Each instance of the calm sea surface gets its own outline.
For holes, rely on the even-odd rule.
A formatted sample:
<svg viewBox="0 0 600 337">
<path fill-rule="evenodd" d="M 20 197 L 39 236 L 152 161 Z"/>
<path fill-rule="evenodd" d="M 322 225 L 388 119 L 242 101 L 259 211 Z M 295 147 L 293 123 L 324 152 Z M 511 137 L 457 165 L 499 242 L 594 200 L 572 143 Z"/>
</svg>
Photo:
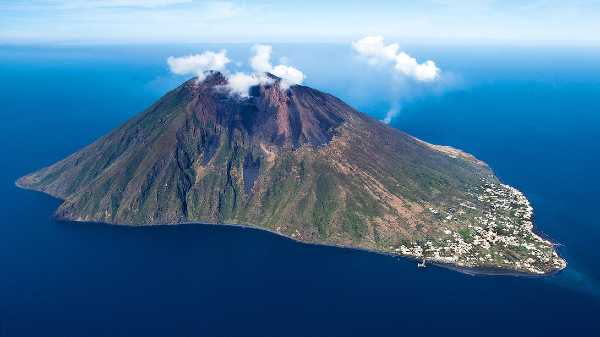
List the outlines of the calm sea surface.
<svg viewBox="0 0 600 337">
<path fill-rule="evenodd" d="M 377 336 L 453 335 L 472 336 L 600 336 L 600 197 L 600 50 L 461 46 L 437 48 L 407 46 L 408 51 L 420 58 L 432 58 L 445 71 L 442 82 L 431 87 L 394 79 L 385 68 L 368 68 L 343 45 L 278 45 L 275 50 L 307 74 L 306 84 L 336 95 L 362 111 L 382 119 L 391 108 L 397 112 L 392 124 L 426 141 L 458 147 L 487 162 L 504 182 L 522 190 L 534 204 L 537 229 L 557 242 L 569 265 L 561 274 L 546 278 L 471 276 L 435 267 L 417 270 L 415 262 L 365 252 L 300 244 L 265 232 L 236 228 L 193 225 L 136 229 L 92 224 L 57 223 L 50 217 L 60 202 L 42 194 L 16 189 L 13 181 L 20 176 L 60 159 L 120 125 L 184 79 L 169 75 L 164 58 L 212 48 L 228 48 L 231 57 L 244 62 L 248 56 L 245 44 L 228 46 L 112 47 L 26 47 L 0 46 L 0 336 Z"/>
</svg>

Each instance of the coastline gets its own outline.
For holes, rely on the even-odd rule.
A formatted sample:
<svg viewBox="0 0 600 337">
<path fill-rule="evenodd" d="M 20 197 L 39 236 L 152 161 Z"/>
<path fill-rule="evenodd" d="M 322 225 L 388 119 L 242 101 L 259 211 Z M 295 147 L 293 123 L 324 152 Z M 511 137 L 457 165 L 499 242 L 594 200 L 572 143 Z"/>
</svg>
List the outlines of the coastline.
<svg viewBox="0 0 600 337">
<path fill-rule="evenodd" d="M 66 218 L 62 218 L 54 214 L 52 216 L 55 221 L 65 223 L 92 224 L 114 226 L 129 228 L 139 228 L 164 227 L 186 225 L 223 226 L 267 232 L 282 238 L 288 239 L 301 244 L 346 249 L 360 251 L 381 255 L 397 258 L 402 258 L 417 263 L 423 261 L 423 259 L 409 255 L 404 255 L 396 253 L 367 248 L 348 246 L 330 243 L 303 241 L 271 229 L 250 224 L 216 223 L 192 221 L 188 221 L 172 223 L 154 224 L 125 224 L 113 222 L 90 221 Z M 526 273 L 500 268 L 485 267 L 479 268 L 472 268 L 459 266 L 455 264 L 440 262 L 433 259 L 424 258 L 425 262 L 432 266 L 450 270 L 471 276 L 505 276 L 535 278 L 541 278 L 555 275 L 566 269 L 567 267 L 542 274 Z M 45 194 L 60 201 L 64 201 L 64 199 L 41 190 L 22 185 L 19 178 L 15 182 L 15 186 L 21 189 Z M 544 239 L 550 241 L 547 236 L 542 234 Z M 534 234 L 541 235 L 535 231 L 535 225 L 533 229 Z M 557 254 L 561 257 L 557 249 Z"/>
<path fill-rule="evenodd" d="M 174 227 L 184 225 L 193 225 L 217 227 L 221 226 L 242 229 L 266 232 L 282 238 L 290 240 L 297 243 L 306 245 L 327 247 L 364 252 L 396 258 L 401 258 L 415 263 L 415 267 L 422 259 L 411 256 L 397 254 L 389 252 L 366 248 L 356 247 L 325 243 L 302 241 L 288 235 L 269 229 L 247 224 L 214 223 L 192 222 L 184 222 L 165 224 L 147 224 L 139 225 L 112 223 L 104 222 L 63 219 L 55 217 L 56 221 L 65 223 L 88 224 L 95 224 L 99 225 L 142 229 L 156 227 Z M 499 268 L 469 268 L 451 264 L 439 262 L 429 259 L 424 259 L 428 265 L 450 270 L 471 276 L 506 276 L 536 278 L 540 278 L 552 276 L 564 270 L 563 269 L 544 274 L 522 273 Z"/>
</svg>

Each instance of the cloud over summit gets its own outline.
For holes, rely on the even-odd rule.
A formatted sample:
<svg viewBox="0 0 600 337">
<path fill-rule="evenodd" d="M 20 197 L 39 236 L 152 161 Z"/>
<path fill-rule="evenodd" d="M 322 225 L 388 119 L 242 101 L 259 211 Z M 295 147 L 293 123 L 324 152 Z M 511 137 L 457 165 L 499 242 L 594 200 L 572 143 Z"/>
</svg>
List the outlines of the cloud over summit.
<svg viewBox="0 0 600 337">
<path fill-rule="evenodd" d="M 205 72 L 210 70 L 221 71 L 225 71 L 227 63 L 230 63 L 230 59 L 226 55 L 225 49 L 218 52 L 208 51 L 198 54 L 180 57 L 168 57 L 167 62 L 172 72 L 179 75 L 195 75 L 202 81 L 205 77 Z"/>
<path fill-rule="evenodd" d="M 305 76 L 300 70 L 294 67 L 282 64 L 280 64 L 273 66 L 271 62 L 272 47 L 269 45 L 256 44 L 252 48 L 254 55 L 250 60 L 250 64 L 252 68 L 257 74 L 270 73 L 282 79 L 283 81 L 283 85 L 288 87 L 292 85 L 302 84 L 304 80 Z"/>
<path fill-rule="evenodd" d="M 199 80 L 204 80 L 206 72 L 211 70 L 220 71 L 228 78 L 228 88 L 232 94 L 238 95 L 242 97 L 248 97 L 250 87 L 255 85 L 269 83 L 274 81 L 267 76 L 267 72 L 281 78 L 280 87 L 285 91 L 289 86 L 302 84 L 304 80 L 305 76 L 303 72 L 296 68 L 285 64 L 280 64 L 273 66 L 271 62 L 272 46 L 268 45 L 257 44 L 252 47 L 253 54 L 250 60 L 251 73 L 238 72 L 232 73 L 228 71 L 227 66 L 231 61 L 226 55 L 226 50 L 222 50 L 218 52 L 208 51 L 198 54 L 180 57 L 169 57 L 167 60 L 170 70 L 175 74 L 182 75 L 193 75 L 198 76 Z"/>
</svg>

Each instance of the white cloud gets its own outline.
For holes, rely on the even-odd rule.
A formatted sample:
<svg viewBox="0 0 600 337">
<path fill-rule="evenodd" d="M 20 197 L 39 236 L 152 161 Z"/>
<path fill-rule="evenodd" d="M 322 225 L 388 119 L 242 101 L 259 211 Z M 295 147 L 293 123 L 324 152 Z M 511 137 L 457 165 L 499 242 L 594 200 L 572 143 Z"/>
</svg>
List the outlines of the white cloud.
<svg viewBox="0 0 600 337">
<path fill-rule="evenodd" d="M 298 85 L 303 83 L 305 76 L 300 70 L 294 67 L 282 64 L 274 66 L 271 63 L 272 46 L 259 44 L 251 47 L 255 54 L 250 58 L 250 65 L 255 72 L 260 75 L 268 72 L 282 79 L 282 85 L 284 89 L 292 85 Z"/>
<path fill-rule="evenodd" d="M 272 46 L 258 44 L 251 47 L 255 54 L 251 57 L 250 62 L 252 69 L 256 72 L 263 73 L 271 71 L 273 67 L 270 60 L 272 52 Z"/>
<path fill-rule="evenodd" d="M 437 66 L 434 61 L 428 60 L 420 63 L 412 56 L 401 50 L 398 43 L 386 44 L 383 37 L 379 36 L 367 36 L 352 43 L 352 47 L 356 53 L 367 61 L 369 65 L 378 67 L 382 70 L 392 74 L 388 91 L 390 107 L 383 117 L 382 122 L 389 124 L 400 114 L 401 108 L 401 99 L 437 90 L 442 90 L 447 83 L 448 78 L 450 74 L 445 72 L 443 77 L 441 71 Z M 415 86 L 413 81 L 431 83 L 431 85 L 425 86 Z"/>
<path fill-rule="evenodd" d="M 249 97 L 249 88 L 253 86 L 257 85 L 261 82 L 257 77 L 252 74 L 248 74 L 240 72 L 234 74 L 229 76 L 228 81 L 228 86 L 231 92 L 238 95 L 242 97 Z"/>
<path fill-rule="evenodd" d="M 302 84 L 303 80 L 304 80 L 305 76 L 300 70 L 294 67 L 280 64 L 274 67 L 271 71 L 272 74 L 283 79 L 282 84 L 285 90 L 291 85 L 297 85 Z"/>
<path fill-rule="evenodd" d="M 236 94 L 242 97 L 249 97 L 249 89 L 253 86 L 261 84 L 267 84 L 272 82 L 272 80 L 265 76 L 260 76 L 256 74 L 249 74 L 241 72 L 236 73 L 228 76 L 228 87 L 232 94 Z"/>
<path fill-rule="evenodd" d="M 200 54 L 191 55 L 182 57 L 170 57 L 166 60 L 172 73 L 180 75 L 196 75 L 200 81 L 205 78 L 205 72 L 209 70 L 220 71 L 227 77 L 228 81 L 227 86 L 231 93 L 243 97 L 248 97 L 250 88 L 255 85 L 273 83 L 273 79 L 266 75 L 270 73 L 282 79 L 279 85 L 280 89 L 286 90 L 292 85 L 301 84 L 305 77 L 304 73 L 298 69 L 294 67 L 282 64 L 274 66 L 271 63 L 272 46 L 259 44 L 252 47 L 253 54 L 250 59 L 251 73 L 238 72 L 232 73 L 228 71 L 227 66 L 231 61 L 226 55 L 226 50 L 221 50 L 220 52 L 206 51 Z"/>
<path fill-rule="evenodd" d="M 253 73 L 249 73 L 238 72 L 228 76 L 229 88 L 232 94 L 236 94 L 242 97 L 248 97 L 250 88 L 255 85 L 271 83 L 274 81 L 265 74 L 270 73 L 282 79 L 280 86 L 281 90 L 286 90 L 292 85 L 301 84 L 306 76 L 300 70 L 294 67 L 282 64 L 273 66 L 271 62 L 271 57 L 273 49 L 270 45 L 257 44 L 252 47 L 253 54 L 250 59 L 250 63 Z"/>
<path fill-rule="evenodd" d="M 433 81 L 439 78 L 441 70 L 436 66 L 435 62 L 428 60 L 422 63 L 418 63 L 416 59 L 404 52 L 400 51 L 397 43 L 386 45 L 382 36 L 368 36 L 352 43 L 353 49 L 360 55 L 366 58 L 370 65 L 387 64 L 393 64 L 396 71 L 401 74 L 415 79 L 416 80 L 426 82 Z"/>
<path fill-rule="evenodd" d="M 220 71 L 224 71 L 227 65 L 230 61 L 226 54 L 225 50 L 218 51 L 220 52 L 207 51 L 201 54 L 198 54 L 181 57 L 168 57 L 167 62 L 172 72 L 179 75 L 194 75 L 198 76 L 199 80 L 203 80 L 205 77 L 205 72 L 211 70 Z"/>
<path fill-rule="evenodd" d="M 382 61 L 391 61 L 396 57 L 399 46 L 397 43 L 395 43 L 385 46 L 383 37 L 379 36 L 368 36 L 352 43 L 352 45 L 355 51 L 369 60 L 373 65 Z"/>
</svg>

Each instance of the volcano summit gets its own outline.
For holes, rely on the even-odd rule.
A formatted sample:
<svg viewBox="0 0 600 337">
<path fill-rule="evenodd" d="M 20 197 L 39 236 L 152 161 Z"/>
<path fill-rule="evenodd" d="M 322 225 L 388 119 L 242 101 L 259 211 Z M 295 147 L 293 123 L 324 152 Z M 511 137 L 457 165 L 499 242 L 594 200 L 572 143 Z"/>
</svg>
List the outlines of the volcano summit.
<svg viewBox="0 0 600 337">
<path fill-rule="evenodd" d="M 19 187 L 40 191 L 65 200 L 55 214 L 59 219 L 129 225 L 175 224 L 180 223 L 240 224 L 268 230 L 304 242 L 359 248 L 411 257 L 472 270 L 545 274 L 565 268 L 566 262 L 557 255 L 553 244 L 533 233 L 532 210 L 526 198 L 517 190 L 500 182 L 487 165 L 467 153 L 448 147 L 429 144 L 362 114 L 331 95 L 301 85 L 283 86 L 281 79 L 270 75 L 270 80 L 251 88 L 249 98 L 232 95 L 227 89 L 228 79 L 219 72 L 212 72 L 202 81 L 191 79 L 167 94 L 146 110 L 109 134 L 57 163 L 21 178 L 16 182 Z"/>
</svg>

